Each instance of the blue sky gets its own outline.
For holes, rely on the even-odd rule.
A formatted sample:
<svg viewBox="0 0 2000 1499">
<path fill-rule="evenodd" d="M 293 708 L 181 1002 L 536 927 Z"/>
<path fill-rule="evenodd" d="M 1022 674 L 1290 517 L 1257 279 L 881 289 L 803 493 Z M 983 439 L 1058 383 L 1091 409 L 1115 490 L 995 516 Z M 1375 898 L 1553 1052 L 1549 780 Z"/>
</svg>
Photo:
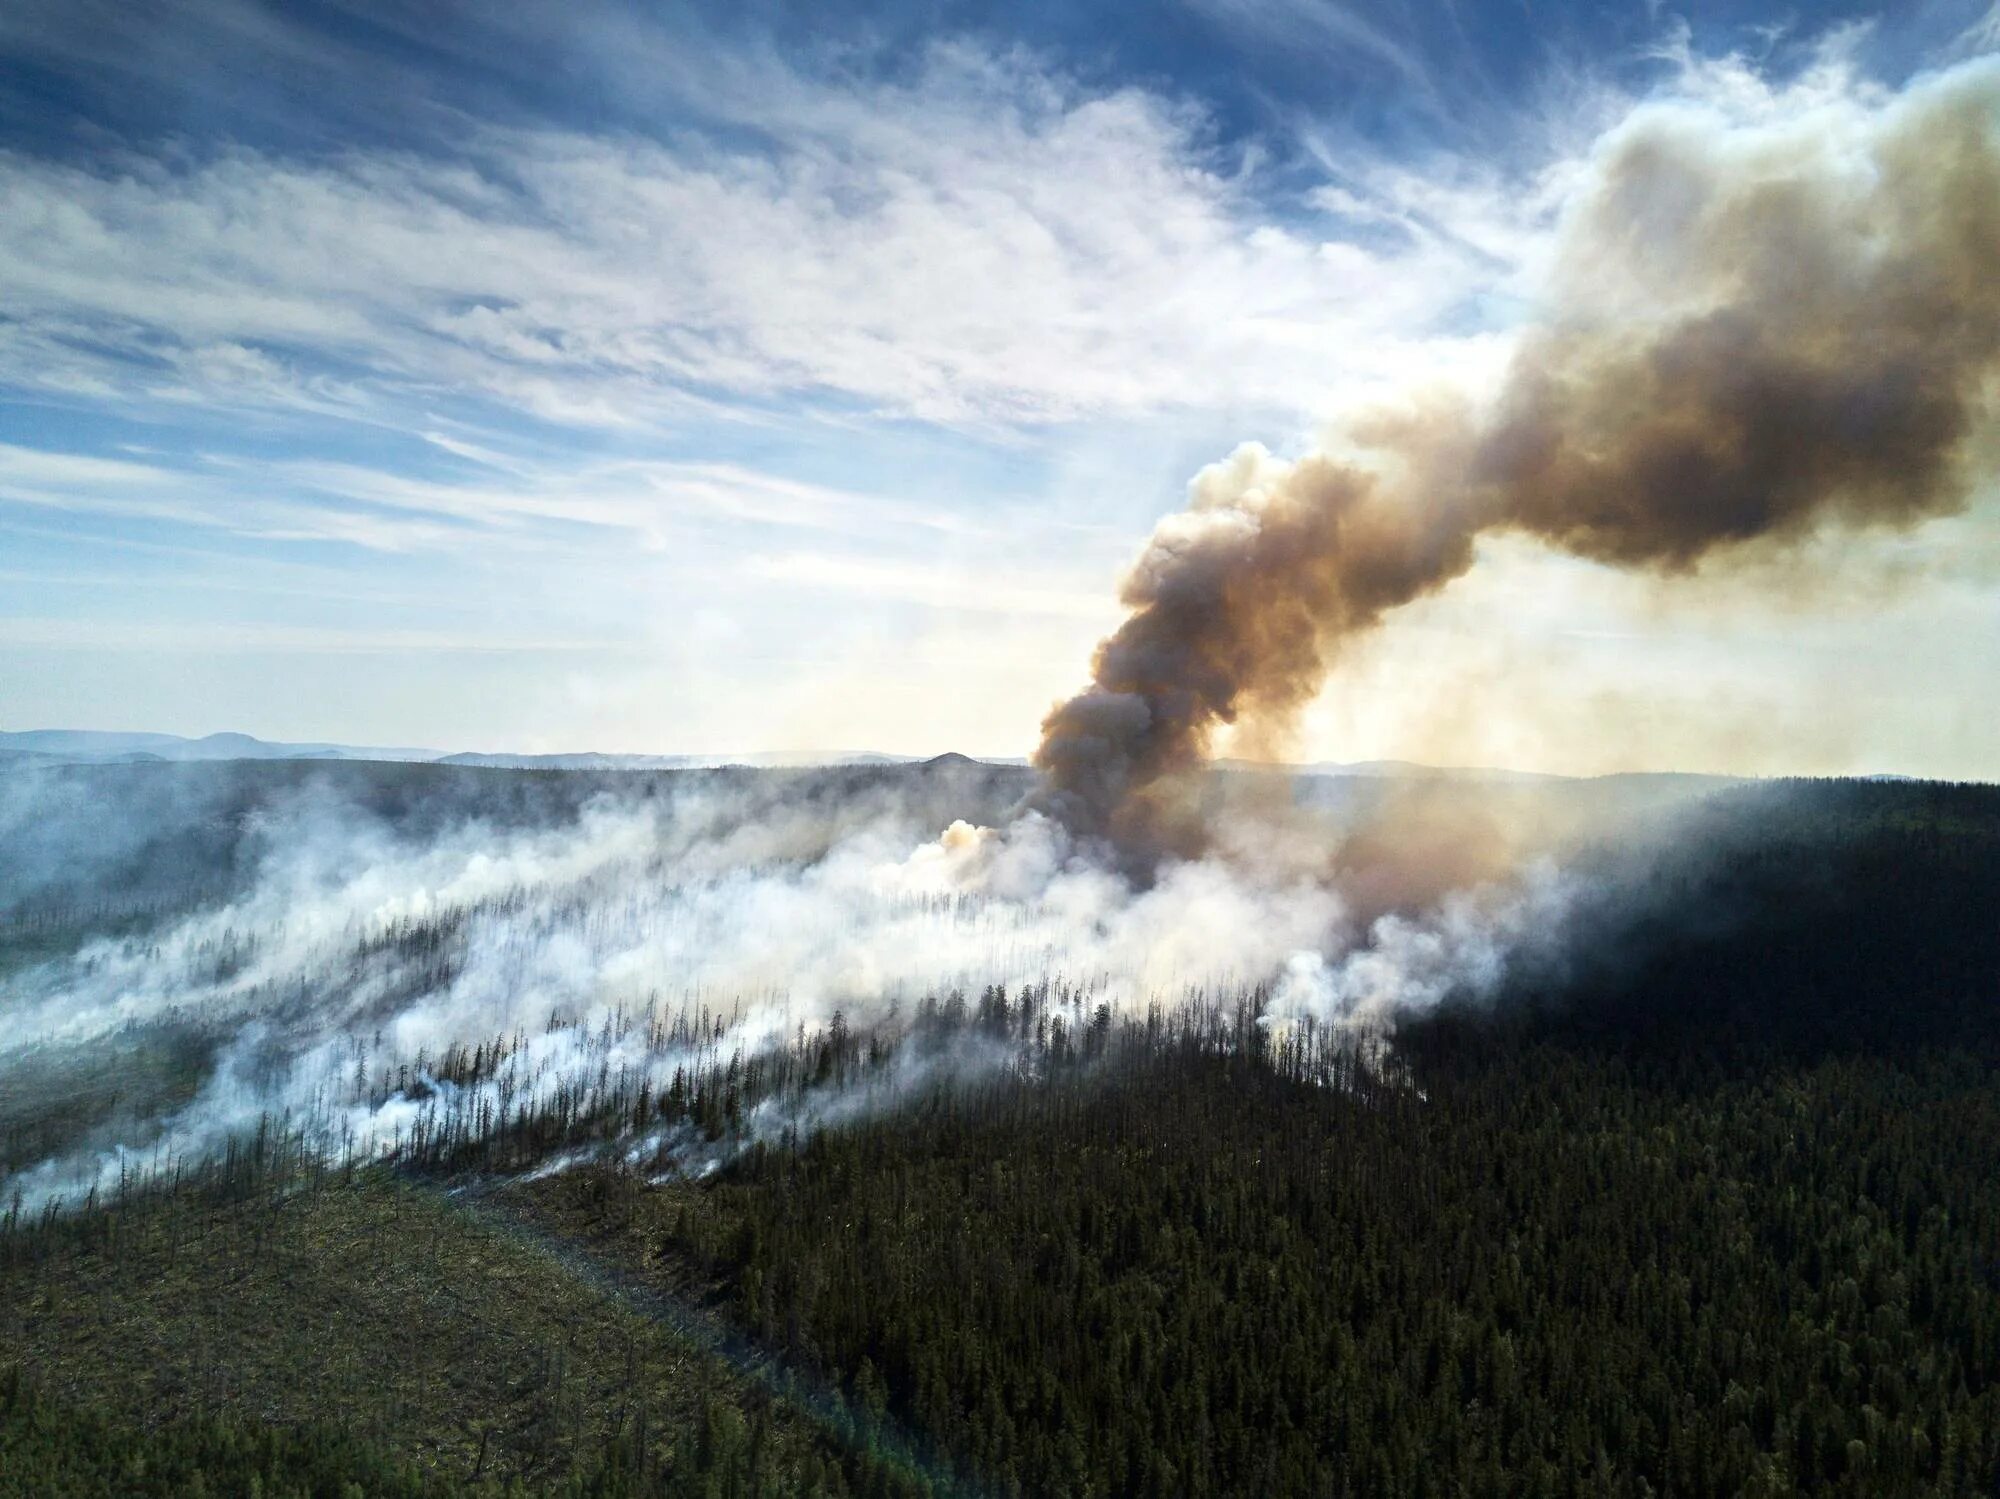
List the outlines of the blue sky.
<svg viewBox="0 0 2000 1499">
<path fill-rule="evenodd" d="M 1081 682 L 1091 644 L 1116 622 L 1117 575 L 1196 469 L 1248 439 L 1296 451 L 1346 402 L 1495 363 L 1533 290 L 1569 176 L 1599 134 L 1644 100 L 1679 93 L 1781 111 L 1799 89 L 1870 97 L 2000 43 L 2000 9 L 1988 5 L 1340 4 L 1325 0 L 1170 0 L 1158 5 L 636 6 L 593 0 L 495 5 L 13 2 L 0 20 L 0 725 L 245 731 L 280 738 L 508 749 L 1026 751 L 1042 711 Z M 1311 714 L 1301 752 L 1341 760 L 1393 755 L 1580 771 L 1656 767 L 2000 775 L 1995 527 L 1983 510 L 1837 559 L 1834 588 L 1770 587 L 1739 574 L 1677 594 L 1516 547 L 1382 633 Z"/>
</svg>

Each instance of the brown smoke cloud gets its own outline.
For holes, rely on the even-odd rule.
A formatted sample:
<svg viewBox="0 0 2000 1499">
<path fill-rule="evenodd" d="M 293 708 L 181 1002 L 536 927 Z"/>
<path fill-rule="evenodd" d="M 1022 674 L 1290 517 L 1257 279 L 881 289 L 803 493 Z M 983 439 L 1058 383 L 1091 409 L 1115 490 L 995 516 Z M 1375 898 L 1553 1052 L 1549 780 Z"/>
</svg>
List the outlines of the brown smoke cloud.
<svg viewBox="0 0 2000 1499">
<path fill-rule="evenodd" d="M 1966 455 L 1992 414 L 2000 356 L 2000 64 L 1990 59 L 1926 79 L 1891 101 L 1734 126 L 1691 106 L 1644 107 L 1602 142 L 1560 231 L 1550 291 L 1491 398 L 1428 394 L 1347 421 L 1338 448 L 1285 463 L 1250 445 L 1196 477 L 1186 510 L 1161 522 L 1121 589 L 1130 616 L 1096 651 L 1090 686 L 1048 714 L 1035 761 L 1046 777 L 1040 805 L 1072 827 L 1145 854 L 1199 839 L 1181 811 L 1185 774 L 1200 766 L 1219 727 L 1276 744 L 1354 636 L 1471 568 L 1481 532 L 1514 529 L 1609 566 L 1685 573 L 1715 553 L 1834 527 L 1903 527 L 1963 508 L 1973 476 Z"/>
</svg>

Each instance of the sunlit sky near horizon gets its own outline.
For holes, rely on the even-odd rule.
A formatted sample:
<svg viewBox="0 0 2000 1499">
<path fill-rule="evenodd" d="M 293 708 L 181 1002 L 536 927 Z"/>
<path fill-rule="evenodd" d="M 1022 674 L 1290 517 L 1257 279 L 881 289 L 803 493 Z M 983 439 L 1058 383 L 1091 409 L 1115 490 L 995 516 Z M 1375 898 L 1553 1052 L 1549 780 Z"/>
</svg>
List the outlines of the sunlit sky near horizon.
<svg viewBox="0 0 2000 1499">
<path fill-rule="evenodd" d="M 1291 454 L 1358 399 L 1495 368 L 1534 299 L 1567 184 L 1602 132 L 1644 100 L 1686 94 L 1719 109 L 1781 110 L 1804 91 L 1878 94 L 2000 44 L 2000 5 L 1515 4 L 1172 0 L 1150 7 L 1072 3 L 668 6 L 573 0 L 498 5 L 15 0 L 0 10 L 0 729 L 79 727 L 513 751 L 1022 753 L 1118 617 L 1117 577 L 1195 471 L 1248 439 Z M 1308 760 L 1398 758 L 1580 773 L 1635 769 L 2000 776 L 2000 497 L 1989 482 L 1966 515 L 1663 584 L 1498 539 L 1468 577 L 1402 613 L 1345 659 L 1295 747 Z"/>
</svg>

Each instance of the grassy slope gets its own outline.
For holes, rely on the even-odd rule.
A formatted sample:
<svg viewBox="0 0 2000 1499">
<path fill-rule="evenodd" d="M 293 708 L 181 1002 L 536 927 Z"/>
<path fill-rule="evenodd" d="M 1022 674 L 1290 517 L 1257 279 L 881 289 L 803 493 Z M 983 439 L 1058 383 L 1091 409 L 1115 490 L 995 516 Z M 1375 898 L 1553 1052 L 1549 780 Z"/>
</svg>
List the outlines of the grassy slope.
<svg viewBox="0 0 2000 1499">
<path fill-rule="evenodd" d="M 53 1494 L 69 1499 L 194 1499 L 220 1493 L 257 1495 L 261 1499 L 349 1499 L 358 1494 L 374 1499 L 432 1499 L 450 1491 L 441 1480 L 427 1477 L 348 1434 L 326 1427 L 302 1429 L 262 1425 L 223 1415 L 180 1419 L 162 1428 L 142 1429 L 91 1410 L 51 1400 L 15 1369 L 0 1372 L 0 1499 L 40 1499 Z"/>
<path fill-rule="evenodd" d="M 559 1258 L 489 1215 L 463 1213 L 446 1197 L 367 1172 L 283 1199 L 215 1205 L 155 1201 L 86 1220 L 89 1234 L 58 1245 L 45 1258 L 0 1269 L 0 1365 L 18 1362 L 49 1400 L 96 1407 L 124 1421 L 153 1426 L 221 1409 L 267 1423 L 335 1425 L 451 1479 L 482 1471 L 542 1482 L 588 1468 L 613 1432 L 632 1430 L 641 1413 L 662 1444 L 700 1421 L 705 1394 L 754 1410 L 768 1404 L 729 1370 L 602 1286 L 581 1281 Z M 776 1408 L 772 1452 L 780 1470 L 802 1473 L 820 1441 L 800 1418 Z"/>
</svg>

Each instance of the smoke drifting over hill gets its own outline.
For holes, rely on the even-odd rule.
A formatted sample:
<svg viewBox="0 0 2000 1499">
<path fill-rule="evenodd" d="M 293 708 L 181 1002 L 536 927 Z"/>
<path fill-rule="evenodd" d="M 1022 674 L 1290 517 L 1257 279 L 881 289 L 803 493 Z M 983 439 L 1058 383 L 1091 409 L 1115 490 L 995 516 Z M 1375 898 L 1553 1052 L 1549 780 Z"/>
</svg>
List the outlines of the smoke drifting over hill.
<svg viewBox="0 0 2000 1499">
<path fill-rule="evenodd" d="M 1920 83 L 1889 102 L 1842 101 L 1743 123 L 1688 104 L 1642 107 L 1599 144 L 1566 214 L 1544 299 L 1495 391 L 1418 389 L 1400 404 L 1347 417 L 1326 449 L 1288 463 L 1250 444 L 1195 478 L 1186 510 L 1162 521 L 1122 588 L 1131 615 L 1097 650 L 1090 687 L 1050 712 L 1035 760 L 1050 782 L 1040 804 L 1079 833 L 1108 836 L 1138 861 L 1201 847 L 1208 834 L 1186 805 L 1185 781 L 1226 726 L 1255 748 L 1279 742 L 1353 636 L 1473 567 L 1481 533 L 1513 530 L 1610 566 L 1685 573 L 1715 554 L 1833 527 L 1900 527 L 1960 509 L 1969 494 L 1968 444 L 1990 416 L 2000 355 L 2000 126 L 2000 66 L 1988 59 Z"/>
<path fill-rule="evenodd" d="M 151 800 L 158 767 L 134 767 L 98 783 L 85 772 L 36 774 L 18 803 L 73 809 L 64 834 L 88 847 L 107 792 L 141 791 L 103 819 L 124 837 L 96 866 L 105 892 L 129 885 L 144 904 L 129 917 L 38 899 L 58 872 L 0 892 L 23 933 L 41 908 L 58 931 L 82 927 L 74 949 L 6 974 L 0 1079 L 61 1079 L 122 1048 L 192 1054 L 187 1074 L 155 1100 L 122 1086 L 114 1112 L 80 1126 L 43 1162 L 15 1137 L 1 1162 L 30 1206 L 208 1155 L 267 1116 L 307 1131 L 334 1156 L 390 1151 L 424 1118 L 504 1124 L 519 1109 L 589 1109 L 643 1085 L 659 1093 L 715 1058 L 750 1057 L 839 1024 L 854 1034 L 895 1036 L 926 1001 L 1052 983 L 1064 996 L 1050 1013 L 1077 1027 L 1100 1004 L 1124 1015 L 1199 993 L 1235 994 L 1342 925 L 1342 905 L 1330 888 L 1191 863 L 1140 892 L 1071 850 L 1059 826 L 1031 814 L 1001 834 L 960 821 L 930 834 L 939 801 L 995 816 L 1021 793 L 1021 773 L 979 768 L 801 776 L 759 773 L 580 786 L 573 805 L 511 806 L 502 783 L 519 772 L 326 770 L 253 796 L 217 792 L 238 771 L 220 766 L 180 810 Z M 233 799 L 237 832 L 202 849 L 206 882 L 185 887 L 193 909 L 162 913 L 158 861 L 173 862 Z M 446 809 L 368 806 L 373 779 L 420 774 Z M 497 1065 L 446 1089 L 444 1058 L 492 1048 Z M 1006 1062 L 983 1052 L 931 1061 L 931 1072 Z"/>
</svg>

